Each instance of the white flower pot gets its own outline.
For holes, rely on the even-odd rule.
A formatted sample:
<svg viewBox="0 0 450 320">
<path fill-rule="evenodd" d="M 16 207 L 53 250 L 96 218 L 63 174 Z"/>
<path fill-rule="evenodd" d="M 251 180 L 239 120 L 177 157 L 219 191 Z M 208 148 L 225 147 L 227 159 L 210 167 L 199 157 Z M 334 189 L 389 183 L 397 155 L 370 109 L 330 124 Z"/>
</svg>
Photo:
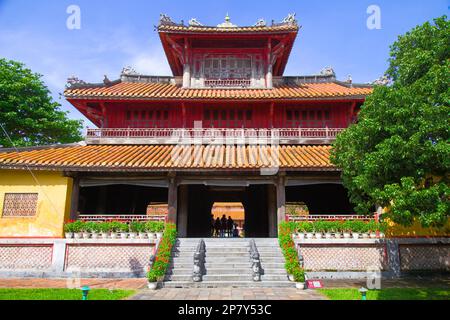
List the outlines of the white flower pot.
<svg viewBox="0 0 450 320">
<path fill-rule="evenodd" d="M 292 275 L 288 275 L 288 277 L 289 281 L 294 282 L 294 276 Z"/>
<path fill-rule="evenodd" d="M 363 239 L 367 239 L 371 236 L 367 233 L 363 233 L 362 236 Z"/>
<path fill-rule="evenodd" d="M 379 237 L 380 235 L 380 238 L 385 238 L 385 234 L 384 233 L 380 233 Z"/>
<path fill-rule="evenodd" d="M 91 236 L 92 239 L 99 239 L 99 234 L 97 233 L 92 233 Z"/>
<path fill-rule="evenodd" d="M 74 233 L 74 239 L 81 239 L 82 238 L 82 234 L 80 233 Z"/>
<path fill-rule="evenodd" d="M 299 233 L 298 235 L 298 239 L 302 240 L 305 239 L 305 234 L 303 233 Z"/>
<path fill-rule="evenodd" d="M 101 233 L 101 238 L 103 239 L 107 239 L 108 237 L 108 233 Z"/>
<path fill-rule="evenodd" d="M 308 239 L 313 239 L 314 235 L 313 233 L 306 233 L 307 240 Z"/>
<path fill-rule="evenodd" d="M 83 232 L 82 235 L 83 239 L 89 239 L 90 238 L 90 234 L 86 232 Z"/>
<path fill-rule="evenodd" d="M 337 239 L 340 239 L 342 235 L 340 234 L 342 233 L 334 233 L 334 237 Z"/>
<path fill-rule="evenodd" d="M 163 233 L 156 233 L 157 237 L 158 240 L 162 238 Z"/>
<path fill-rule="evenodd" d="M 377 238 L 377 237 L 376 233 L 370 233 L 370 238 L 373 239 Z"/>
<path fill-rule="evenodd" d="M 126 232 L 122 232 L 120 235 L 121 239 L 127 239 L 128 235 Z"/>
<path fill-rule="evenodd" d="M 137 233 L 131 232 L 129 234 L 129 238 L 132 239 L 136 239 L 137 235 Z"/>
<path fill-rule="evenodd" d="M 359 233 L 352 233 L 353 238 L 355 239 L 359 239 Z"/>
<path fill-rule="evenodd" d="M 145 239 L 146 237 L 146 233 L 139 233 L 139 238 L 141 239 Z"/>
<path fill-rule="evenodd" d="M 118 235 L 117 233 L 113 232 L 110 234 L 111 239 L 117 239 Z"/>
<path fill-rule="evenodd" d="M 158 286 L 158 282 L 148 282 L 148 289 L 152 290 L 156 290 Z"/>
<path fill-rule="evenodd" d="M 332 234 L 330 233 L 325 233 L 325 238 L 327 239 L 331 239 L 332 238 Z"/>
<path fill-rule="evenodd" d="M 351 238 L 351 234 L 348 232 L 344 232 L 343 235 L 344 238 L 347 239 Z"/>
<path fill-rule="evenodd" d="M 323 235 L 322 233 L 315 233 L 316 240 L 317 239 L 322 239 Z"/>
<path fill-rule="evenodd" d="M 296 284 L 295 284 L 297 289 L 304 290 L 306 289 L 306 283 L 302 282 L 296 282 Z"/>
<path fill-rule="evenodd" d="M 74 235 L 74 234 L 70 232 L 66 232 L 68 233 L 65 233 L 65 238 L 68 239 L 72 239 Z"/>
</svg>

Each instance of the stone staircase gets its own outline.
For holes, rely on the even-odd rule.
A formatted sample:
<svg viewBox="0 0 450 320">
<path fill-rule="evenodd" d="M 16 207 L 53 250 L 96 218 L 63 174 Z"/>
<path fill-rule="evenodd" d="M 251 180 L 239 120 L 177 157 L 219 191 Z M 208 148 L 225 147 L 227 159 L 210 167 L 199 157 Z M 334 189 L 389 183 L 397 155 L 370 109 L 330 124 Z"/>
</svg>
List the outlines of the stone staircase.
<svg viewBox="0 0 450 320">
<path fill-rule="evenodd" d="M 256 244 L 260 254 L 262 267 L 264 271 L 261 282 L 254 282 L 252 279 L 252 273 L 249 249 L 250 239 L 204 239 L 206 247 L 206 257 L 205 261 L 206 273 L 203 277 L 203 281 L 196 283 L 192 281 L 193 265 L 193 256 L 200 239 L 191 239 L 179 238 L 172 254 L 171 265 L 165 277 L 164 287 L 175 288 L 206 288 L 229 287 L 295 287 L 294 283 L 288 281 L 286 272 L 284 266 L 284 258 L 278 244 L 278 239 L 255 239 Z"/>
</svg>

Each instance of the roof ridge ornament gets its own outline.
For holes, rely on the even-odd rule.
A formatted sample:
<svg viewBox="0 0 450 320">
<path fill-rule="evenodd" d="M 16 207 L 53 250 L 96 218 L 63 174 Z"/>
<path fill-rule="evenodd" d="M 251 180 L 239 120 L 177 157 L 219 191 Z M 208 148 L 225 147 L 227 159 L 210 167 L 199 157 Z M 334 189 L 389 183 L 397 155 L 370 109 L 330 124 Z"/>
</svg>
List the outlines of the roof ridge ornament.
<svg viewBox="0 0 450 320">
<path fill-rule="evenodd" d="M 264 20 L 266 19 L 261 18 L 259 19 L 258 20 L 254 26 L 255 27 L 266 27 L 267 25 L 266 21 Z"/>
<path fill-rule="evenodd" d="M 296 13 L 289 13 L 287 17 L 282 20 L 282 24 L 297 24 L 298 21 L 296 19 Z"/>
<path fill-rule="evenodd" d="M 161 13 L 160 15 L 160 19 L 159 23 L 160 27 L 162 25 L 176 25 L 176 23 L 172 21 L 172 19 L 166 14 Z"/>
<path fill-rule="evenodd" d="M 122 69 L 121 75 L 139 75 L 139 74 L 135 69 L 130 66 L 127 66 Z"/>
<path fill-rule="evenodd" d="M 189 20 L 189 26 L 205 26 L 202 23 L 197 20 L 197 18 L 191 18 L 193 19 Z"/>
<path fill-rule="evenodd" d="M 232 22 L 231 24 L 231 19 L 228 13 L 227 14 L 225 18 L 225 22 L 218 25 L 217 27 L 220 28 L 237 28 L 238 26 L 233 24 Z"/>
<path fill-rule="evenodd" d="M 390 79 L 385 75 L 384 75 L 375 80 L 371 83 L 372 85 L 387 86 L 391 83 Z"/>
<path fill-rule="evenodd" d="M 323 76 L 336 76 L 336 74 L 333 68 L 334 67 L 328 66 L 326 67 L 325 67 L 320 71 L 320 75 Z"/>
<path fill-rule="evenodd" d="M 85 81 L 80 79 L 74 75 L 71 75 L 67 80 L 66 88 L 70 88 L 81 85 L 86 85 L 87 83 Z"/>
</svg>

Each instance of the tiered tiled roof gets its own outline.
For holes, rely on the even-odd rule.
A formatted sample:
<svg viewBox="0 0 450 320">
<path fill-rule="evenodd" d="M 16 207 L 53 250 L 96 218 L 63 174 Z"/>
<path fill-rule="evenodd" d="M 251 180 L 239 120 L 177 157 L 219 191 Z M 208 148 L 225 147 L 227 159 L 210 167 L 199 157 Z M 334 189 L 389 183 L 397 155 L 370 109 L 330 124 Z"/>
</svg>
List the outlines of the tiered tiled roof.
<svg viewBox="0 0 450 320">
<path fill-rule="evenodd" d="M 56 146 L 45 148 L 26 149 L 18 152 L 0 149 L 0 168 L 22 169 L 26 168 L 48 170 L 99 171 L 144 171 L 152 172 L 156 171 L 211 170 L 257 170 L 277 166 L 281 169 L 312 171 L 321 170 L 332 171 L 337 170 L 329 161 L 331 146 L 260 146 L 254 145 L 238 146 L 212 145 L 208 146 L 200 145 L 177 146 L 173 145 L 136 145 L 132 146 L 124 145 L 96 145 L 86 146 L 74 145 L 72 146 Z"/>
<path fill-rule="evenodd" d="M 89 99 L 93 98 L 112 99 L 177 99 L 181 100 L 228 99 L 250 100 L 261 99 L 277 99 L 302 100 L 326 98 L 361 98 L 373 92 L 371 87 L 347 86 L 337 82 L 321 83 L 289 84 L 277 86 L 271 89 L 184 89 L 179 86 L 168 83 L 142 83 L 120 82 L 109 86 L 85 86 L 69 88 L 65 92 L 65 96 L 69 99 Z"/>
<path fill-rule="evenodd" d="M 300 27 L 296 24 L 280 24 L 282 25 L 266 26 L 250 26 L 229 28 L 225 28 L 206 26 L 195 26 L 173 25 L 162 25 L 158 27 L 158 32 L 169 32 L 186 33 L 184 32 L 193 33 L 256 33 L 272 33 L 294 31 L 298 31 Z"/>
</svg>

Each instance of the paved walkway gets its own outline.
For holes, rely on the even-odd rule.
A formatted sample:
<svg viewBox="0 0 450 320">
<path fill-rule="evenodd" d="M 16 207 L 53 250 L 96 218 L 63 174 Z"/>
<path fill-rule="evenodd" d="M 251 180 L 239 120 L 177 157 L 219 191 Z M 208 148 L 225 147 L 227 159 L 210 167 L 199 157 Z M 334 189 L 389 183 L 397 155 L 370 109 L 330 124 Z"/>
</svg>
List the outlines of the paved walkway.
<svg viewBox="0 0 450 320">
<path fill-rule="evenodd" d="M 294 288 L 204 288 L 188 289 L 164 288 L 155 291 L 147 290 L 143 290 L 136 295 L 130 298 L 130 300 L 203 300 L 201 301 L 210 300 L 326 300 L 326 298 L 318 292 L 313 290 L 298 290 Z"/>
</svg>

